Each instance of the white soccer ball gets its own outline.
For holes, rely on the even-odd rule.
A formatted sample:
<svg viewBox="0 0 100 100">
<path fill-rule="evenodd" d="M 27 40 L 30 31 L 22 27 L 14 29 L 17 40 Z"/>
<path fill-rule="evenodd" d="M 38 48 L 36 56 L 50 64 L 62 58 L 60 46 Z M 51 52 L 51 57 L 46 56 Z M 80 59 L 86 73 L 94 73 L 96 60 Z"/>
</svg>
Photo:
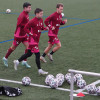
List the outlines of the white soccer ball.
<svg viewBox="0 0 100 100">
<path fill-rule="evenodd" d="M 46 85 L 50 85 L 49 84 L 52 78 L 54 78 L 54 76 L 50 74 L 48 76 L 47 74 L 45 81 Z"/>
<path fill-rule="evenodd" d="M 96 86 L 94 85 L 88 85 L 86 88 L 87 92 L 90 94 L 95 94 L 97 90 Z"/>
<path fill-rule="evenodd" d="M 70 84 L 71 84 L 71 73 L 67 73 L 65 76 L 65 80 Z M 76 83 L 76 77 L 74 75 L 74 83 Z"/>
<path fill-rule="evenodd" d="M 76 81 L 83 79 L 83 76 L 80 74 L 76 74 L 75 73 Z"/>
<path fill-rule="evenodd" d="M 61 13 L 62 17 L 64 17 L 64 13 Z"/>
<path fill-rule="evenodd" d="M 96 92 L 96 94 L 100 96 L 100 86 L 98 86 Z"/>
<path fill-rule="evenodd" d="M 64 81 L 62 80 L 64 79 L 57 78 L 58 82 L 58 86 L 62 86 Z"/>
<path fill-rule="evenodd" d="M 28 77 L 23 77 L 22 82 L 22 84 L 26 86 L 30 85 L 31 81 L 32 80 Z"/>
<path fill-rule="evenodd" d="M 58 79 L 62 79 L 63 83 L 64 81 L 64 75 L 61 73 L 57 74 L 56 77 Z"/>
<path fill-rule="evenodd" d="M 51 88 L 54 88 L 52 89 L 58 88 L 58 80 L 53 78 L 52 78 L 49 84 Z"/>
<path fill-rule="evenodd" d="M 82 79 L 80 80 L 78 80 L 77 83 L 77 87 L 81 88 L 81 89 L 85 87 L 86 85 L 86 81 Z"/>
<path fill-rule="evenodd" d="M 6 12 L 7 14 L 11 13 L 11 9 L 7 9 Z"/>
</svg>

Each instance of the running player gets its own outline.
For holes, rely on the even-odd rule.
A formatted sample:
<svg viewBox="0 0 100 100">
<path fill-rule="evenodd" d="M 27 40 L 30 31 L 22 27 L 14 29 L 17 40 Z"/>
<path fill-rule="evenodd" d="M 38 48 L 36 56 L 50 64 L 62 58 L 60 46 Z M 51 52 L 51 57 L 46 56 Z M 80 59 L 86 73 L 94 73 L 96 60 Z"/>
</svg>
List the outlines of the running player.
<svg viewBox="0 0 100 100">
<path fill-rule="evenodd" d="M 27 2 L 26 1 L 23 5 L 23 12 L 21 13 L 20 14 L 17 20 L 17 24 L 14 36 L 14 40 L 11 47 L 9 48 L 5 56 L 5 57 L 2 58 L 3 62 L 6 67 L 8 67 L 8 58 L 11 54 L 21 42 L 24 44 L 25 48 L 26 48 L 25 53 L 27 53 L 28 46 L 29 46 L 27 33 L 24 31 L 24 26 L 28 23 L 29 19 L 29 13 L 31 10 L 31 4 Z M 22 65 L 28 67 L 26 68 L 30 68 L 32 66 L 28 65 L 26 58 L 22 63 Z"/>
<path fill-rule="evenodd" d="M 44 52 L 40 58 L 40 60 L 41 60 L 46 63 L 47 61 L 46 62 L 45 57 L 47 54 L 49 58 L 52 62 L 53 61 L 53 57 L 52 56 L 55 52 L 61 48 L 61 43 L 59 39 L 58 38 L 58 33 L 60 25 L 65 25 L 63 24 L 67 23 L 67 19 L 66 18 L 63 22 L 62 19 L 62 15 L 61 14 L 63 11 L 63 5 L 64 4 L 61 3 L 57 4 L 56 8 L 58 10 L 52 14 L 45 19 L 45 25 L 49 28 L 48 35 L 49 37 L 48 46 L 44 51 Z M 56 47 L 53 48 L 52 52 L 48 53 L 50 51 L 54 44 L 56 44 Z"/>
<path fill-rule="evenodd" d="M 18 60 L 14 60 L 14 67 L 16 71 L 19 64 L 19 62 L 20 62 L 29 57 L 32 56 L 33 52 L 35 54 L 36 62 L 38 69 L 38 73 L 40 74 L 44 74 L 42 75 L 47 74 L 49 73 L 47 72 L 46 72 L 41 69 L 40 60 L 40 56 L 39 47 L 38 46 L 41 33 L 42 30 L 47 30 L 47 27 L 44 27 L 42 16 L 43 16 L 43 10 L 39 8 L 37 8 L 34 13 L 35 13 L 36 16 L 26 24 L 25 29 L 24 27 L 25 32 L 29 34 L 29 43 L 28 52 L 20 57 Z"/>
</svg>

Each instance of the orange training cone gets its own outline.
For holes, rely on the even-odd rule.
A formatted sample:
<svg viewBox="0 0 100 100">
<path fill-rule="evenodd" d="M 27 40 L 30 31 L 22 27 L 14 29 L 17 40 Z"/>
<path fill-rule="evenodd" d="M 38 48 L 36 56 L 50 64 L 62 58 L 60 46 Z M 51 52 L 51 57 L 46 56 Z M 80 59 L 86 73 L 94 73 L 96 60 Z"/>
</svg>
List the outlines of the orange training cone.
<svg viewBox="0 0 100 100">
<path fill-rule="evenodd" d="M 84 94 L 80 92 L 80 93 L 77 94 L 77 96 L 82 97 L 86 96 Z"/>
</svg>

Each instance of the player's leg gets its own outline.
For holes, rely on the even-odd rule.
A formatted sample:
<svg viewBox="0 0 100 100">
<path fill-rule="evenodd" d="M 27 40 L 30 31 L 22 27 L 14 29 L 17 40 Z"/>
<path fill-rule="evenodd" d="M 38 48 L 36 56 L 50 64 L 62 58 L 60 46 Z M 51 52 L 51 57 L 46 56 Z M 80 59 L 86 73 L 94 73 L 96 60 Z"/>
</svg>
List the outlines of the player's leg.
<svg viewBox="0 0 100 100">
<path fill-rule="evenodd" d="M 40 60 L 46 63 L 47 61 L 46 62 L 45 57 L 51 49 L 53 45 L 50 43 L 48 43 L 48 47 L 44 50 L 44 52 L 40 58 Z"/>
<path fill-rule="evenodd" d="M 27 59 L 25 59 L 22 61 L 22 65 L 28 68 L 32 68 L 31 67 L 27 62 Z M 28 51 L 29 44 L 27 40 L 26 42 L 23 42 L 24 45 L 26 49 L 25 50 L 25 55 Z"/>
<path fill-rule="evenodd" d="M 45 57 L 45 56 L 51 49 L 53 45 L 49 43 L 48 46 L 44 51 L 43 57 Z"/>
<path fill-rule="evenodd" d="M 27 35 L 24 39 L 23 37 L 22 43 L 24 44 L 25 48 L 25 53 L 27 53 L 29 45 L 28 38 L 28 37 Z M 27 61 L 27 59 L 24 59 L 24 61 Z"/>
<path fill-rule="evenodd" d="M 14 67 L 16 71 L 17 69 L 17 68 L 20 62 L 24 60 L 25 59 L 26 59 L 32 55 L 33 54 L 30 49 L 29 51 L 28 49 L 28 52 L 20 57 L 18 60 L 14 60 L 13 63 L 14 61 Z"/>
<path fill-rule="evenodd" d="M 18 45 L 17 44 L 13 44 L 15 43 L 13 42 L 12 46 L 8 49 L 6 54 L 5 57 L 2 58 L 3 62 L 6 67 L 8 67 L 8 58 L 11 54 L 16 48 Z"/>
<path fill-rule="evenodd" d="M 53 57 L 52 56 L 55 52 L 61 48 L 61 42 L 59 41 L 56 42 L 56 47 L 54 47 L 52 51 L 49 53 L 48 54 L 49 59 L 52 61 L 53 61 Z M 58 42 L 58 43 L 57 44 L 57 42 Z"/>
<path fill-rule="evenodd" d="M 60 42 L 56 44 L 56 48 L 55 46 L 50 54 L 53 55 L 53 53 L 54 53 L 60 49 L 61 47 L 61 42 Z"/>
<path fill-rule="evenodd" d="M 35 52 L 35 56 L 36 60 L 35 58 L 38 69 L 38 73 L 44 75 L 49 73 L 47 72 L 46 72 L 41 69 L 40 60 L 40 52 L 36 53 Z"/>
</svg>

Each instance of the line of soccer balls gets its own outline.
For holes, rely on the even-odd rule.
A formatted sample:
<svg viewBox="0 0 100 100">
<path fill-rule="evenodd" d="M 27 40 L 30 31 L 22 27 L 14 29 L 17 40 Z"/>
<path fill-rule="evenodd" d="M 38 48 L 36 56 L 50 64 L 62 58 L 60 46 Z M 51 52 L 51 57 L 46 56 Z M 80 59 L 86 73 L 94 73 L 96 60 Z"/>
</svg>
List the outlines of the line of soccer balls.
<svg viewBox="0 0 100 100">
<path fill-rule="evenodd" d="M 69 85 L 71 84 L 71 75 L 72 74 L 68 73 L 64 76 L 64 75 L 60 73 L 55 76 L 57 77 L 55 77 L 52 75 L 48 75 L 45 80 L 46 85 L 48 85 L 52 88 L 58 88 L 58 87 L 63 85 L 64 81 L 66 80 Z M 96 86 L 91 84 L 86 86 L 86 81 L 84 80 L 82 75 L 80 74 L 75 74 L 74 79 L 74 84 L 76 84 L 78 88 L 83 89 L 83 88 L 86 89 L 89 94 L 95 94 L 100 95 L 100 87 L 99 85 L 96 89 Z"/>
<path fill-rule="evenodd" d="M 56 75 L 56 79 L 53 75 L 48 75 L 45 80 L 46 85 L 48 85 L 52 88 L 56 88 L 63 85 L 64 81 L 66 80 L 68 84 L 71 84 L 71 74 L 69 73 L 68 72 L 65 76 L 61 73 L 60 73 Z M 86 84 L 85 80 L 83 80 L 83 76 L 80 74 L 76 74 L 74 77 L 74 83 L 77 83 L 78 88 L 83 88 L 87 85 Z"/>
<path fill-rule="evenodd" d="M 51 74 L 47 75 L 45 81 L 46 85 L 50 86 L 51 88 L 55 89 L 62 86 L 65 81 L 67 81 L 67 82 L 70 86 L 71 82 L 71 74 L 69 73 L 68 72 L 65 76 L 61 73 L 57 74 L 55 78 L 52 74 L 51 76 Z M 78 88 L 83 89 L 83 88 L 86 89 L 89 94 L 96 94 L 100 96 L 100 86 L 96 87 L 96 86 L 91 84 L 86 86 L 86 81 L 84 80 L 82 75 L 80 74 L 75 74 L 74 79 L 74 84 L 76 84 Z M 32 80 L 28 77 L 23 77 L 22 82 L 23 85 L 26 86 L 30 85 L 31 81 Z"/>
</svg>

